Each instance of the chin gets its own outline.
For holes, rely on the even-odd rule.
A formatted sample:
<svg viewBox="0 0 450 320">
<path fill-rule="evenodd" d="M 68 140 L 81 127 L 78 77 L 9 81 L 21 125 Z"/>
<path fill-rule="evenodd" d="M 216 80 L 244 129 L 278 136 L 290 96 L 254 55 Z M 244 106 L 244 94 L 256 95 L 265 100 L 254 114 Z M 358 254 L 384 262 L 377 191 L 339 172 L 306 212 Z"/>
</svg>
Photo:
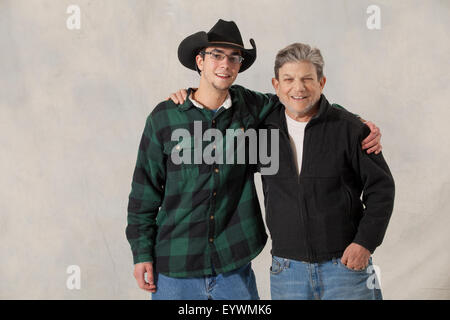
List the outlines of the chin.
<svg viewBox="0 0 450 320">
<path fill-rule="evenodd" d="M 214 85 L 214 88 L 218 90 L 228 90 L 231 86 L 233 84 L 228 84 L 230 85 L 225 85 L 217 86 L 219 85 Z"/>
<path fill-rule="evenodd" d="M 304 107 L 290 107 L 289 109 L 292 113 L 301 114 L 305 113 L 309 110 L 308 106 Z"/>
</svg>

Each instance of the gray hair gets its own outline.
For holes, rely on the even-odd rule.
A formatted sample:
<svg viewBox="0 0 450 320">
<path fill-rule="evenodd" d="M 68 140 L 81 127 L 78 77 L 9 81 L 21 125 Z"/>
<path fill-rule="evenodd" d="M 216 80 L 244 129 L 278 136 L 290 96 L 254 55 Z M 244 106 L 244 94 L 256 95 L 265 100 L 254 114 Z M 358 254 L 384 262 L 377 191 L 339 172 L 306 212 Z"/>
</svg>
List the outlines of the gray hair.
<svg viewBox="0 0 450 320">
<path fill-rule="evenodd" d="M 279 70 L 285 63 L 294 62 L 307 61 L 312 63 L 315 67 L 317 75 L 319 81 L 323 76 L 324 61 L 322 56 L 320 50 L 316 48 L 311 48 L 309 45 L 300 43 L 294 43 L 278 51 L 275 61 L 275 65 L 274 69 L 275 73 L 275 78 L 278 79 L 279 77 Z"/>
</svg>

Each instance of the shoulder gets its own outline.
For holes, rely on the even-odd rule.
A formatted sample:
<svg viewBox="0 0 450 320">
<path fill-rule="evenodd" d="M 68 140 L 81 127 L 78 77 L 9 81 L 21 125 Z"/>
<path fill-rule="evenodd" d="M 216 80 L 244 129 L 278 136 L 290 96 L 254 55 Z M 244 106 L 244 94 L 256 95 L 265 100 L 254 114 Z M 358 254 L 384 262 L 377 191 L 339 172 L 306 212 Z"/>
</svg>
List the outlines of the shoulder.
<svg viewBox="0 0 450 320">
<path fill-rule="evenodd" d="M 350 126 L 357 128 L 361 128 L 365 126 L 365 125 L 360 119 L 358 116 L 348 110 L 348 108 L 341 105 L 341 104 L 334 103 L 332 104 L 331 104 L 329 109 L 330 111 L 330 115 L 340 121 Z"/>
<path fill-rule="evenodd" d="M 255 99 L 265 99 L 270 100 L 268 99 L 273 99 L 274 95 L 275 94 L 267 93 L 262 93 L 257 91 L 251 90 L 240 85 L 234 85 L 231 86 L 229 90 L 232 97 L 234 96 L 238 96 L 243 98 L 244 99 L 254 98 Z"/>
<path fill-rule="evenodd" d="M 173 113 L 179 112 L 180 105 L 176 104 L 171 100 L 167 100 L 159 103 L 154 108 L 147 117 L 146 122 L 148 124 L 153 124 L 151 125 L 156 126 L 160 127 L 168 124 L 169 116 Z"/>
<path fill-rule="evenodd" d="M 149 117 L 156 117 L 161 113 L 168 113 L 172 112 L 177 111 L 180 106 L 181 105 L 176 104 L 171 100 L 170 99 L 161 102 L 157 104 L 155 108 L 153 109 L 149 115 Z"/>
<path fill-rule="evenodd" d="M 329 109 L 329 116 L 333 119 L 337 121 L 342 125 L 346 127 L 351 133 L 358 136 L 363 134 L 367 135 L 371 130 L 363 123 L 359 117 L 348 110 L 348 108 L 336 103 L 332 103 Z"/>
</svg>

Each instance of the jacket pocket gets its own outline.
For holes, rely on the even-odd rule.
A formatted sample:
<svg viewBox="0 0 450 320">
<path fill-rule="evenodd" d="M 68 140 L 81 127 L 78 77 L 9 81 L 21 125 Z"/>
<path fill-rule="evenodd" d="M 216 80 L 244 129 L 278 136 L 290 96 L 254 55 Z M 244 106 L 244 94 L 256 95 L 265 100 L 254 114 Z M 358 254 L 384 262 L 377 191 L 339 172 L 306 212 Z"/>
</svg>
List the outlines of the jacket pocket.
<svg viewBox="0 0 450 320">
<path fill-rule="evenodd" d="M 356 230 L 357 228 L 354 220 L 353 209 L 353 202 L 351 192 L 349 188 L 346 184 L 342 182 L 342 188 L 346 198 L 346 213 L 348 217 L 349 221 L 356 232 Z"/>
</svg>

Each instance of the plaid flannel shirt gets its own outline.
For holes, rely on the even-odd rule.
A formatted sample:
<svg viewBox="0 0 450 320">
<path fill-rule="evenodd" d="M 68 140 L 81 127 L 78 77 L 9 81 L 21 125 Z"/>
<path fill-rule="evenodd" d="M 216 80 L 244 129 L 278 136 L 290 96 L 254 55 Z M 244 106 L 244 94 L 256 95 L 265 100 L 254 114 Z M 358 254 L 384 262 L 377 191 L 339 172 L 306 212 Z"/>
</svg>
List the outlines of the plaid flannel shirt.
<svg viewBox="0 0 450 320">
<path fill-rule="evenodd" d="M 249 262 L 261 252 L 265 245 L 267 238 L 254 183 L 254 173 L 253 166 L 248 164 L 205 164 L 174 164 L 171 155 L 175 147 L 194 152 L 192 147 L 184 141 L 171 141 L 172 131 L 181 128 L 186 129 L 194 136 L 194 121 L 201 121 L 203 134 L 207 129 L 214 128 L 219 129 L 225 137 L 226 129 L 256 129 L 278 101 L 276 97 L 251 91 L 235 84 L 229 90 L 232 100 L 232 106 L 228 109 L 221 108 L 215 114 L 212 110 L 196 108 L 188 98 L 183 105 L 176 105 L 171 100 L 160 103 L 148 116 L 141 140 L 129 198 L 126 234 L 132 250 L 134 263 L 153 262 L 156 271 L 172 277 L 195 277 L 231 271 Z"/>
</svg>

